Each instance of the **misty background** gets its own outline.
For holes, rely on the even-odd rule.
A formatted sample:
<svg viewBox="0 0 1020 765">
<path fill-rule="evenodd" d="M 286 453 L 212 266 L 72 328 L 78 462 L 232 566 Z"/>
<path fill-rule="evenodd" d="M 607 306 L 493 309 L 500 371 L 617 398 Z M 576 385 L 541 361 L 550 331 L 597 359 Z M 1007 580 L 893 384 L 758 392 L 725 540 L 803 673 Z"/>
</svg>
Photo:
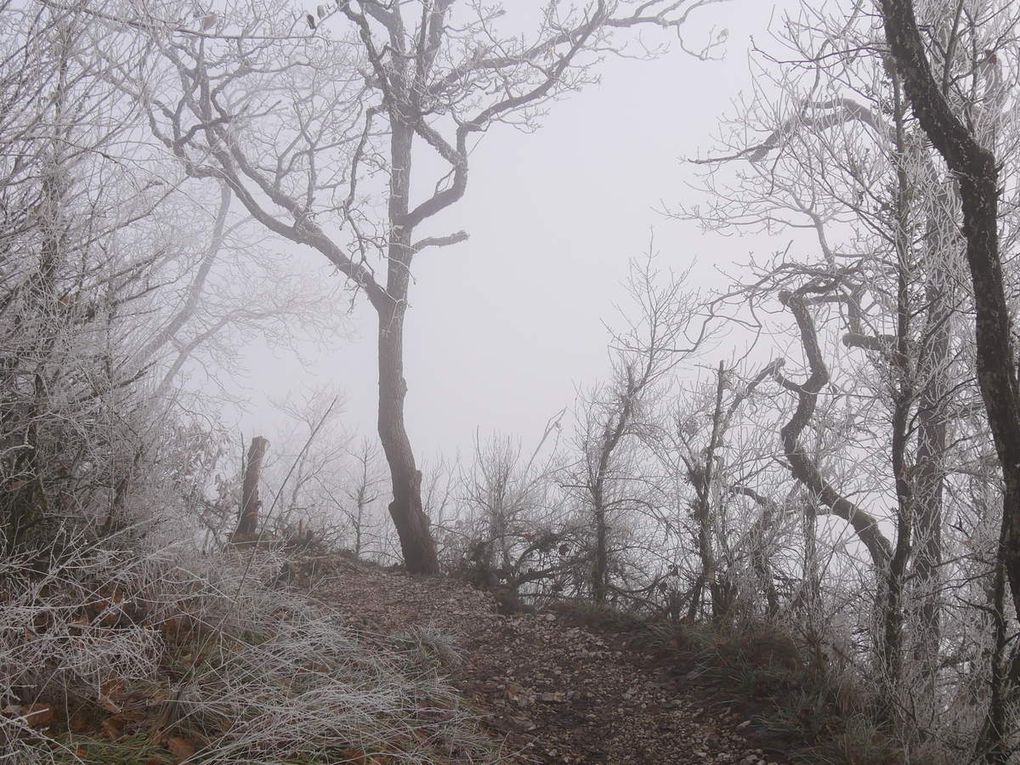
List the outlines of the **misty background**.
<svg viewBox="0 0 1020 765">
<path fill-rule="evenodd" d="M 653 240 L 662 268 L 682 272 L 693 264 L 691 282 L 707 291 L 728 286 L 727 268 L 746 261 L 751 251 L 763 255 L 786 246 L 791 235 L 774 240 L 765 235 L 734 238 L 702 231 L 697 223 L 665 216 L 680 200 L 695 203 L 707 195 L 691 187 L 697 168 L 684 160 L 705 155 L 718 125 L 750 83 L 749 53 L 754 43 L 768 51 L 778 48 L 770 33 L 798 3 L 737 0 L 693 13 L 682 37 L 694 51 L 723 30 L 727 43 L 702 62 L 677 46 L 651 61 L 609 57 L 599 66 L 600 82 L 557 100 L 532 134 L 498 124 L 473 150 L 468 192 L 458 204 L 441 214 L 441 227 L 448 231 L 466 230 L 471 239 L 455 246 L 428 251 L 416 259 L 405 336 L 406 417 L 412 442 L 423 459 L 452 458 L 469 450 L 477 432 L 518 435 L 526 444 L 537 440 L 548 418 L 573 403 L 578 387 L 608 372 L 606 323 L 619 323 L 618 305 L 629 260 L 645 253 Z M 287 420 L 276 405 L 304 389 L 341 394 L 341 418 L 348 429 L 374 437 L 377 393 L 375 314 L 362 300 L 357 300 L 346 327 L 351 336 L 317 344 L 306 340 L 296 354 L 252 342 L 242 351 L 249 375 L 223 381 L 238 399 L 223 407 L 224 419 L 246 435 L 277 432 Z M 343 282 L 316 254 L 285 242 L 275 246 L 293 257 L 295 269 Z M 514 2 L 508 20 L 528 28 L 541 2 Z M 734 358 L 743 355 L 747 342 L 731 331 Z M 350 299 L 340 296 L 334 308 L 339 314 L 349 309 Z"/>
</svg>

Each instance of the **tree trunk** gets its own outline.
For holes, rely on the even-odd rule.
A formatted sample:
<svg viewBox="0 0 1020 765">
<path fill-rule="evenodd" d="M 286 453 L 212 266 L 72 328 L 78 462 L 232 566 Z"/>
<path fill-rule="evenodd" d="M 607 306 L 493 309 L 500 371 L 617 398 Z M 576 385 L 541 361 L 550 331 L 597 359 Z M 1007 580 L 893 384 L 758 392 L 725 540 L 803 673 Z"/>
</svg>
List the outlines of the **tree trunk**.
<svg viewBox="0 0 1020 765">
<path fill-rule="evenodd" d="M 906 92 L 921 126 L 960 183 L 966 253 L 974 290 L 976 319 L 977 375 L 1004 478 L 1003 551 L 1014 605 L 1020 607 L 1020 394 L 1012 346 L 1010 313 L 1006 299 L 998 239 L 998 170 L 993 153 L 981 145 L 959 118 L 953 113 L 933 78 L 909 0 L 881 0 L 887 40 L 903 79 Z"/>
<path fill-rule="evenodd" d="M 710 439 L 704 453 L 704 463 L 695 463 L 698 469 L 689 469 L 688 477 L 695 491 L 694 517 L 697 524 L 697 538 L 698 554 L 702 569 L 692 594 L 687 618 L 692 622 L 700 609 L 706 589 L 711 597 L 711 611 L 713 619 L 718 621 L 729 608 L 727 590 L 717 578 L 717 568 L 713 546 L 713 514 L 712 499 L 716 450 L 722 433 L 724 384 L 725 366 L 721 361 L 718 368 Z M 692 454 L 693 460 L 700 459 Z"/>
<path fill-rule="evenodd" d="M 379 397 L 378 424 L 379 434 L 389 467 L 392 483 L 393 499 L 389 506 L 389 511 L 398 532 L 404 561 L 408 571 L 417 574 L 434 574 L 439 572 L 438 558 L 421 498 L 421 473 L 417 468 L 404 421 L 404 403 L 406 384 L 403 376 L 402 331 L 403 307 L 393 310 L 389 316 L 381 315 L 379 330 Z"/>
<path fill-rule="evenodd" d="M 259 486 L 264 458 L 269 445 L 268 440 L 261 436 L 257 436 L 252 439 L 247 456 L 242 488 L 242 498 L 237 527 L 233 536 L 233 541 L 240 542 L 253 540 L 258 532 L 259 512 L 261 508 L 261 501 L 259 495 Z"/>
<path fill-rule="evenodd" d="M 611 417 L 602 434 L 598 462 L 593 475 L 589 467 L 589 479 L 593 516 L 596 528 L 595 549 L 593 553 L 592 588 L 594 601 L 602 605 L 607 599 L 609 588 L 609 509 L 606 497 L 606 490 L 613 457 L 630 426 L 638 396 L 644 387 L 635 377 L 632 367 L 628 366 L 625 373 L 626 377 L 625 387 L 618 401 L 619 411 Z"/>
<path fill-rule="evenodd" d="M 594 502 L 593 515 L 596 528 L 595 550 L 593 556 L 592 583 L 592 595 L 595 603 L 601 605 L 605 603 L 608 595 L 608 571 L 609 567 L 608 552 L 608 532 L 605 507 L 603 502 L 601 490 L 598 490 Z"/>
<path fill-rule="evenodd" d="M 394 120 L 391 141 L 393 164 L 390 186 L 389 215 L 391 229 L 388 250 L 387 289 L 381 303 L 376 306 L 379 319 L 378 336 L 379 390 L 378 415 L 378 432 L 390 471 L 393 495 L 389 510 L 398 533 L 405 565 L 409 572 L 417 574 L 439 574 L 438 557 L 421 498 L 421 473 L 417 468 L 404 420 L 404 403 L 407 387 L 403 372 L 403 322 L 406 309 L 412 253 L 410 228 L 405 225 L 409 200 L 412 128 Z"/>
<path fill-rule="evenodd" d="M 911 325 L 912 311 L 910 285 L 913 274 L 911 235 L 910 181 L 905 168 L 907 145 L 905 130 L 905 109 L 899 80 L 894 71 L 891 76 L 894 101 L 896 184 L 894 199 L 895 218 L 894 241 L 897 286 L 895 351 L 890 356 L 890 383 L 892 398 L 891 464 L 896 492 L 896 536 L 885 587 L 885 607 L 882 617 L 883 691 L 881 701 L 881 711 L 884 718 L 895 726 L 899 711 L 898 696 L 902 687 L 904 618 L 903 600 L 906 572 L 912 555 L 914 512 L 914 484 L 910 476 L 912 468 L 908 459 L 912 411 L 915 398 L 915 383 L 911 361 Z"/>
<path fill-rule="evenodd" d="M 780 430 L 781 440 L 790 471 L 794 478 L 835 515 L 847 522 L 867 549 L 872 561 L 879 590 L 884 586 L 890 561 L 893 554 L 892 547 L 875 518 L 842 494 L 824 478 L 815 462 L 800 444 L 800 437 L 811 421 L 816 408 L 816 397 L 829 382 L 829 373 L 821 352 L 814 322 L 803 293 L 820 291 L 819 286 L 810 282 L 794 292 L 780 292 L 779 301 L 792 312 L 798 325 L 802 347 L 809 367 L 810 375 L 803 383 L 798 384 L 788 380 L 777 370 L 775 374 L 781 385 L 797 395 L 797 407 L 787 423 Z"/>
<path fill-rule="evenodd" d="M 779 595 L 774 582 L 774 575 L 771 563 L 773 552 L 770 548 L 769 539 L 776 520 L 781 515 L 777 503 L 748 487 L 736 486 L 731 491 L 751 498 L 761 510 L 761 516 L 753 523 L 749 532 L 749 555 L 751 568 L 758 581 L 766 603 L 766 614 L 770 619 L 778 616 L 780 609 Z"/>
<path fill-rule="evenodd" d="M 914 112 L 925 133 L 959 182 L 966 252 L 974 293 L 976 322 L 977 376 L 1004 479 L 1002 524 L 997 557 L 1006 571 L 1015 612 L 1020 613 L 1020 393 L 1011 338 L 1011 317 L 1005 293 L 998 234 L 999 174 L 994 152 L 983 146 L 967 125 L 951 109 L 933 75 L 910 0 L 879 0 L 888 44 Z M 986 762 L 1004 762 L 1008 759 L 1001 689 L 995 686 L 983 740 Z"/>
<path fill-rule="evenodd" d="M 917 412 L 917 443 L 915 461 L 915 504 L 914 511 L 916 540 L 914 597 L 909 598 L 917 612 L 916 638 L 913 652 L 923 682 L 918 701 L 921 712 L 933 722 L 939 711 L 936 698 L 941 630 L 941 587 L 944 463 L 947 446 L 947 420 L 952 386 L 949 376 L 948 358 L 950 349 L 951 283 L 947 261 L 959 246 L 957 233 L 941 222 L 932 222 L 927 233 L 927 271 L 925 293 L 928 306 L 918 362 L 921 387 Z M 940 199 L 948 198 L 949 193 L 940 193 Z"/>
</svg>

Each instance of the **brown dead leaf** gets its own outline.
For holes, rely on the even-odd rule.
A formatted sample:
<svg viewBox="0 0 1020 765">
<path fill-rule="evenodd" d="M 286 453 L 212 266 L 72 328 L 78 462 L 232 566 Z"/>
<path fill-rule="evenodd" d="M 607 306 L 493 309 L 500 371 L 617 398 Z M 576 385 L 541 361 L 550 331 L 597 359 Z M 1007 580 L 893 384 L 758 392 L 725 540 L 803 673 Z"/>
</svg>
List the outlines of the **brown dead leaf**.
<svg viewBox="0 0 1020 765">
<path fill-rule="evenodd" d="M 560 691 L 556 692 L 547 692 L 541 693 L 539 697 L 541 701 L 549 703 L 557 703 L 564 702 L 566 697 L 564 692 Z"/>
<path fill-rule="evenodd" d="M 92 720 L 89 714 L 83 710 L 78 710 L 69 718 L 68 726 L 71 732 L 76 733 L 83 733 L 89 729 L 92 725 Z"/>
<path fill-rule="evenodd" d="M 53 723 L 55 719 L 55 713 L 53 707 L 48 704 L 38 703 L 22 706 L 21 713 L 27 724 L 36 729 L 45 727 Z"/>
<path fill-rule="evenodd" d="M 103 735 L 112 740 L 120 738 L 123 734 L 121 722 L 112 717 L 103 721 L 100 725 Z"/>
<path fill-rule="evenodd" d="M 122 712 L 122 707 L 119 702 L 123 699 L 125 691 L 125 684 L 123 680 L 119 679 L 112 679 L 103 683 L 100 691 L 97 695 L 97 702 L 102 709 L 113 714 L 118 714 Z"/>
<path fill-rule="evenodd" d="M 98 614 L 97 623 L 99 626 L 109 628 L 121 626 L 124 621 L 125 615 L 120 604 L 107 600 L 103 607 Z"/>
<path fill-rule="evenodd" d="M 196 753 L 196 749 L 193 743 L 184 737 L 172 736 L 166 739 L 165 745 L 174 757 L 176 763 L 181 763 L 191 757 Z"/>
<path fill-rule="evenodd" d="M 160 629 L 163 634 L 164 638 L 171 642 L 182 642 L 188 639 L 194 630 L 194 621 L 190 615 L 182 613 L 170 617 L 160 624 Z"/>
<path fill-rule="evenodd" d="M 516 717 L 511 720 L 521 731 L 528 732 L 536 729 L 538 727 L 534 722 L 527 718 L 520 717 Z"/>
<path fill-rule="evenodd" d="M 102 683 L 101 688 L 102 693 L 111 699 L 119 699 L 123 698 L 126 686 L 123 678 L 112 678 Z"/>
<path fill-rule="evenodd" d="M 123 586 L 117 583 L 107 583 L 100 587 L 98 593 L 100 597 L 117 604 L 122 603 L 125 598 Z"/>
<path fill-rule="evenodd" d="M 527 707 L 532 703 L 533 699 L 527 691 L 519 685 L 515 683 L 509 683 L 506 689 L 506 694 L 509 701 L 519 707 Z"/>
</svg>

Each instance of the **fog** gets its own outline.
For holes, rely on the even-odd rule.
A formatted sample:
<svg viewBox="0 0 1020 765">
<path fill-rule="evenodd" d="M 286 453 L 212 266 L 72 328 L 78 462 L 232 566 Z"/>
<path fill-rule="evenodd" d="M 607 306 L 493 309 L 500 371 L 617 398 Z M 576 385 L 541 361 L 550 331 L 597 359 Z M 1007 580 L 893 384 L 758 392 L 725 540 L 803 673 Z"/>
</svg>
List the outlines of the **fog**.
<svg viewBox="0 0 1020 765">
<path fill-rule="evenodd" d="M 662 267 L 682 271 L 693 264 L 692 282 L 707 292 L 729 284 L 719 270 L 746 261 L 750 252 L 769 253 L 790 241 L 759 236 L 734 239 L 701 232 L 697 223 L 673 220 L 664 214 L 680 200 L 695 201 L 705 196 L 690 187 L 696 168 L 684 160 L 707 154 L 720 116 L 734 113 L 734 104 L 750 84 L 749 51 L 755 43 L 769 51 L 777 48 L 770 32 L 797 3 L 742 0 L 709 7 L 694 15 L 683 36 L 693 50 L 725 29 L 727 44 L 702 61 L 677 48 L 646 61 L 609 57 L 600 65 L 601 81 L 550 106 L 534 133 L 496 125 L 474 150 L 465 199 L 443 214 L 436 228 L 469 233 L 468 242 L 424 253 L 416 260 L 406 330 L 407 422 L 412 442 L 425 459 L 468 452 L 477 431 L 519 435 L 527 444 L 538 438 L 548 417 L 573 403 L 577 390 L 608 372 L 606 323 L 616 322 L 628 260 L 654 246 Z M 303 348 L 300 357 L 255 343 L 244 350 L 251 377 L 229 381 L 246 405 L 240 414 L 233 405 L 225 412 L 245 434 L 270 433 L 282 426 L 279 411 L 270 404 L 309 389 L 328 388 L 342 394 L 344 420 L 353 431 L 371 435 L 375 430 L 377 389 L 375 315 L 359 300 L 351 316 L 352 341 Z M 301 268 L 323 274 L 321 257 L 284 244 Z M 515 23 L 531 23 L 526 3 L 514 4 Z M 733 353 L 740 356 L 746 341 L 736 336 Z M 348 301 L 340 300 L 335 310 L 347 311 Z"/>
</svg>

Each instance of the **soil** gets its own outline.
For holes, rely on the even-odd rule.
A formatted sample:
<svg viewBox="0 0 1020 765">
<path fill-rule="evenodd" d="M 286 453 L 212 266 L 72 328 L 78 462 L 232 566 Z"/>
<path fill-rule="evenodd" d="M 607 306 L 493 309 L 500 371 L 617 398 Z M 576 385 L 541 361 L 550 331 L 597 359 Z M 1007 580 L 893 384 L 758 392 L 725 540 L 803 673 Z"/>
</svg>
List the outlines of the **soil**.
<svg viewBox="0 0 1020 765">
<path fill-rule="evenodd" d="M 579 611 L 511 612 L 491 594 L 451 579 L 419 578 L 351 560 L 341 560 L 314 588 L 317 599 L 341 612 L 368 637 L 416 634 L 422 641 L 433 641 L 453 684 L 462 692 L 485 730 L 502 741 L 509 763 L 671 764 L 729 763 L 733 765 L 786 765 L 782 741 L 768 737 L 754 721 L 752 708 L 728 698 L 717 688 L 698 681 L 698 671 L 678 656 L 644 648 L 634 629 L 609 622 L 594 624 Z"/>
</svg>

